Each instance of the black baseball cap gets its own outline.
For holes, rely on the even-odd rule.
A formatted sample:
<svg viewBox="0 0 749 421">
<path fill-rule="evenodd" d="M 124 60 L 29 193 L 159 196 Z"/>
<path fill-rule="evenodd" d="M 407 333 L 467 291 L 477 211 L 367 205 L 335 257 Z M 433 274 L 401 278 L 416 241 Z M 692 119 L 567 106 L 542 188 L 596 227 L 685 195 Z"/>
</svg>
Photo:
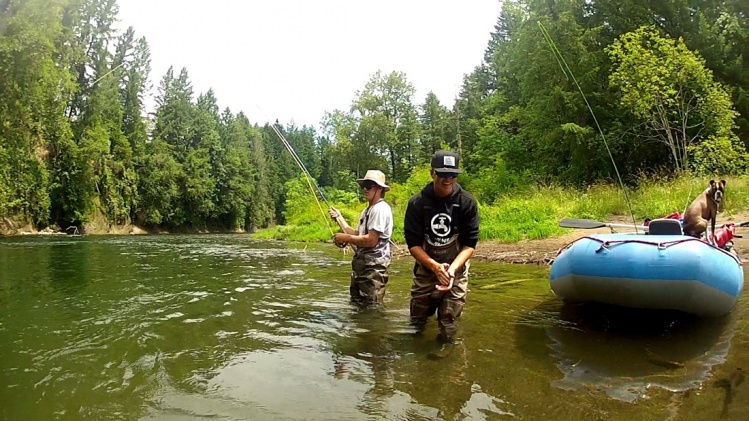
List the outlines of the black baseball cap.
<svg viewBox="0 0 749 421">
<path fill-rule="evenodd" d="M 434 171 L 444 173 L 452 173 L 457 174 L 461 173 L 459 166 L 460 159 L 458 154 L 450 151 L 441 150 L 434 153 L 431 160 L 431 167 Z"/>
</svg>

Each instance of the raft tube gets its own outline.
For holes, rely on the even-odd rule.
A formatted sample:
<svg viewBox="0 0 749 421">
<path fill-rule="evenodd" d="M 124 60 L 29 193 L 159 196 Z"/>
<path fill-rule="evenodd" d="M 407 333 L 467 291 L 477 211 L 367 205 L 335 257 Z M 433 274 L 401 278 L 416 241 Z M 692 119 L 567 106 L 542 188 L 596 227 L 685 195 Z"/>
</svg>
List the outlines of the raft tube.
<svg viewBox="0 0 749 421">
<path fill-rule="evenodd" d="M 734 253 L 718 248 L 692 237 L 680 235 L 596 234 L 579 239 L 562 250 L 552 264 L 550 276 L 551 288 L 557 296 L 568 302 L 594 302 L 636 308 L 675 310 L 702 316 L 721 316 L 731 311 L 743 290 L 744 276 L 741 261 Z"/>
</svg>

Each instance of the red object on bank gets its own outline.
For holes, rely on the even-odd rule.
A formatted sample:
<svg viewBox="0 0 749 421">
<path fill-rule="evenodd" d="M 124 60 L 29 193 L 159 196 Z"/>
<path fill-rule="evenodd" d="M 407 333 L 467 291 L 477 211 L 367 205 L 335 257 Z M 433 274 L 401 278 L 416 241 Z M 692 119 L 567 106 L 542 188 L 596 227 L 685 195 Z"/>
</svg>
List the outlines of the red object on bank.
<svg viewBox="0 0 749 421">
<path fill-rule="evenodd" d="M 675 219 L 680 221 L 681 223 L 683 220 L 683 215 L 677 212 L 675 212 L 671 214 L 659 219 Z M 649 225 L 651 221 L 650 219 L 646 219 L 643 224 L 645 226 L 649 226 Z"/>
<path fill-rule="evenodd" d="M 735 231 L 736 227 L 734 223 L 729 223 L 723 225 L 715 231 L 713 238 L 714 243 L 717 247 L 722 248 L 730 241 L 735 237 Z"/>
</svg>

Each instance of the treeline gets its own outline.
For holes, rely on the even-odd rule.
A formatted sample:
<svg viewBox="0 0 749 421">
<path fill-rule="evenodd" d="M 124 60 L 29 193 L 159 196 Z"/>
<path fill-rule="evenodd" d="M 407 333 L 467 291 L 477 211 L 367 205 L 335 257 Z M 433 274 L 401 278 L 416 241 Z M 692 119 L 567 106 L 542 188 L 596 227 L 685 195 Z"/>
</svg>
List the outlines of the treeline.
<svg viewBox="0 0 749 421">
<path fill-rule="evenodd" d="M 418 107 L 413 98 L 413 88 L 402 74 L 377 74 L 355 98 L 350 110 L 328 113 L 325 128 L 335 143 L 339 166 L 359 175 L 365 166 L 382 167 L 395 182 L 403 182 L 415 164 L 428 162 L 427 157 L 442 145 L 461 152 L 470 176 L 462 180 L 484 203 L 493 203 L 497 198 L 524 185 L 553 184 L 581 187 L 600 182 L 618 182 L 617 171 L 629 186 L 651 175 L 743 173 L 747 168 L 746 144 L 749 140 L 749 17 L 744 1 L 683 0 L 670 2 L 562 0 L 546 1 L 506 0 L 487 46 L 482 64 L 465 76 L 460 95 L 449 110 L 431 93 Z"/>
<path fill-rule="evenodd" d="M 283 216 L 284 182 L 297 176 L 297 168 L 270 128 L 253 125 L 244 114 L 220 109 L 212 91 L 195 95 L 185 69 L 176 74 L 171 68 L 156 87 L 156 111 L 146 116 L 144 100 L 149 91 L 150 55 L 148 43 L 131 28 L 121 33 L 114 29 L 118 7 L 116 0 L 0 0 L 0 216 L 14 216 L 41 226 L 56 223 L 63 227 L 104 219 L 110 224 L 140 224 L 145 226 L 244 229 L 265 226 Z M 314 128 L 288 126 L 286 135 L 302 158 L 311 161 L 317 157 Z"/>
<path fill-rule="evenodd" d="M 749 17 L 745 1 L 681 0 L 662 2 L 643 1 L 581 0 L 547 1 L 516 0 L 506 1 L 484 57 L 484 63 L 465 78 L 463 92 L 455 107 L 460 113 L 462 142 L 470 170 L 480 174 L 508 174 L 494 183 L 508 185 L 527 180 L 583 185 L 602 180 L 616 180 L 613 161 L 628 184 L 649 174 L 688 171 L 723 174 L 743 172 L 747 167 L 746 144 L 749 140 Z M 577 89 L 578 84 L 589 102 L 592 114 Z M 555 48 L 562 56 L 551 54 Z"/>
<path fill-rule="evenodd" d="M 577 186 L 615 179 L 617 170 L 628 184 L 654 173 L 740 173 L 746 170 L 749 128 L 749 19 L 743 0 L 650 2 L 646 1 L 542 1 L 505 1 L 481 64 L 464 77 L 461 93 L 449 109 L 432 93 L 419 100 L 405 73 L 376 73 L 354 97 L 348 109 L 327 112 L 320 128 L 288 126 L 280 128 L 318 183 L 332 192 L 356 191 L 353 180 L 370 168 L 381 168 L 394 183 L 407 183 L 413 168 L 424 165 L 436 149 L 449 148 L 461 152 L 468 175 L 460 180 L 486 204 L 526 184 L 549 183 Z M 156 111 L 146 116 L 143 102 L 149 91 L 150 55 L 147 42 L 130 28 L 121 33 L 114 29 L 118 8 L 115 0 L 0 0 L 0 216 L 16 216 L 40 225 L 84 224 L 103 215 L 110 225 L 132 223 L 150 226 L 246 229 L 284 222 L 287 184 L 301 173 L 270 127 L 254 125 L 244 113 L 220 108 L 213 92 L 194 93 L 186 70 L 166 72 L 156 88 Z"/>
</svg>

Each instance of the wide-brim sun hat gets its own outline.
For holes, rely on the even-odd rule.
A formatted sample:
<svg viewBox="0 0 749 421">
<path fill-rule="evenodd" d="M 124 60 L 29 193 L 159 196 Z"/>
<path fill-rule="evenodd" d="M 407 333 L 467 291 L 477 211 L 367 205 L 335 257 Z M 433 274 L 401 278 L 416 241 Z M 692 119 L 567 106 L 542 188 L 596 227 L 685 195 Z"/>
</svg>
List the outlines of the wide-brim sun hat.
<svg viewBox="0 0 749 421">
<path fill-rule="evenodd" d="M 378 170 L 368 170 L 363 178 L 357 179 L 357 182 L 361 185 L 366 181 L 371 181 L 383 188 L 386 192 L 390 190 L 390 188 L 385 182 L 385 174 Z"/>
</svg>

